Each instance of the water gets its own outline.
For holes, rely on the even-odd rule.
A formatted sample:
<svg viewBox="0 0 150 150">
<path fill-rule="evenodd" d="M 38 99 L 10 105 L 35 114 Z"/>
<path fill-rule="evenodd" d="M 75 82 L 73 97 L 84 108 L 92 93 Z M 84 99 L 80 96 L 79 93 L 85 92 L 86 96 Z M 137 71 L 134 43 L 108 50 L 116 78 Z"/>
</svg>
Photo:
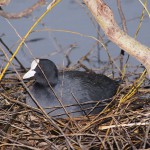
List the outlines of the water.
<svg viewBox="0 0 150 150">
<path fill-rule="evenodd" d="M 65 55 L 71 50 L 69 57 L 72 63 L 72 65 L 78 62 L 78 60 L 86 54 L 91 50 L 92 51 L 89 57 L 91 63 L 83 62 L 90 68 L 95 68 L 104 66 L 101 64 L 100 66 L 96 64 L 99 57 L 104 64 L 108 61 L 108 55 L 102 47 L 99 54 L 98 51 L 98 46 L 96 42 L 93 38 L 87 37 L 90 36 L 97 37 L 97 32 L 98 26 L 91 16 L 85 5 L 81 5 L 80 1 L 76 0 L 64 0 L 55 7 L 38 25 L 34 30 L 36 31 L 31 34 L 28 38 L 26 43 L 28 48 L 24 46 L 22 47 L 17 55 L 17 57 L 22 63 L 25 67 L 29 67 L 30 63 L 33 59 L 33 57 L 40 58 L 46 58 L 50 59 L 60 66 L 66 65 L 67 63 Z M 0 35 L 3 40 L 11 50 L 13 53 L 18 45 L 19 38 L 18 34 L 22 37 L 24 36 L 35 21 L 46 9 L 47 5 L 45 5 L 33 12 L 30 16 L 19 19 L 13 20 L 9 20 L 0 17 Z M 143 8 L 139 1 L 135 0 L 122 0 L 122 7 L 127 23 L 127 27 L 129 35 L 133 37 L 137 29 L 140 18 Z M 150 32 L 149 28 L 150 24 L 150 18 L 146 15 L 139 33 L 137 39 L 142 43 L 150 47 L 150 41 L 149 43 L 150 36 Z M 4 7 L 5 10 L 11 12 L 19 12 L 32 5 L 36 1 L 25 0 L 13 0 L 8 6 Z M 105 0 L 114 13 L 116 21 L 121 25 L 121 20 L 118 12 L 116 0 Z M 120 49 L 113 43 L 109 42 L 107 48 L 113 60 L 120 54 Z M 137 65 L 140 63 L 130 56 L 129 65 Z M 101 36 L 103 36 L 104 41 L 107 42 L 108 40 L 100 29 Z M 82 36 L 78 34 L 70 33 L 75 32 L 82 34 Z M 150 2 L 148 2 L 148 9 L 150 9 Z M 32 39 L 37 39 L 37 41 L 31 42 Z M 63 30 L 57 32 L 54 30 Z M 3 46 L 3 50 L 7 51 L 6 50 Z M 1 58 L 2 63 L 4 58 Z M 13 30 L 16 29 L 17 33 Z M 50 29 L 48 31 L 44 29 Z M 69 33 L 64 31 L 70 31 Z M 127 54 L 124 56 L 127 57 Z"/>
</svg>

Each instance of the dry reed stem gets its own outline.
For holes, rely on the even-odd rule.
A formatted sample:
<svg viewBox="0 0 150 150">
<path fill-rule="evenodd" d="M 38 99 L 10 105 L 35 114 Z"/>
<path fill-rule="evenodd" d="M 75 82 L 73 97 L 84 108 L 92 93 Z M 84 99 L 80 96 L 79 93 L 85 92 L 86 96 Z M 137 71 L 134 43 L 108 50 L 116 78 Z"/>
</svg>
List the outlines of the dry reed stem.
<svg viewBox="0 0 150 150">
<path fill-rule="evenodd" d="M 20 43 L 12 56 L 6 65 L 4 69 L 0 75 L 0 82 L 3 77 L 10 64 L 13 60 L 14 58 L 17 54 L 21 47 L 24 43 L 25 41 L 36 26 L 45 16 L 47 14 L 62 0 L 53 0 L 52 3 L 53 4 L 49 6 L 52 6 L 48 8 L 37 20 L 28 31 L 24 37 L 22 39 Z"/>
</svg>

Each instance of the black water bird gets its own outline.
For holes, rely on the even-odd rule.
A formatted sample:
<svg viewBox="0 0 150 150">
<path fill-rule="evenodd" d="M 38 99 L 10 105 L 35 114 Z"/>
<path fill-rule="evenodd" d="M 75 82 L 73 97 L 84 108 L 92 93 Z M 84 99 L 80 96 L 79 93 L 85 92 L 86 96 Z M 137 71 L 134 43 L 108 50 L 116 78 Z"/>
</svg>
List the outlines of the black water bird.
<svg viewBox="0 0 150 150">
<path fill-rule="evenodd" d="M 100 74 L 90 73 L 79 71 L 66 71 L 62 72 L 58 70 L 56 66 L 51 60 L 45 59 L 36 59 L 32 62 L 30 70 L 23 76 L 23 79 L 27 79 L 32 77 L 35 79 L 35 83 L 29 88 L 32 95 L 37 101 L 45 110 L 50 116 L 61 118 L 68 117 L 67 112 L 71 117 L 86 116 L 96 114 L 100 112 L 107 104 L 116 93 L 117 89 L 119 85 L 118 82 L 111 79 L 104 75 Z M 28 95 L 26 99 L 27 104 L 33 107 L 37 107 L 32 98 Z"/>
</svg>

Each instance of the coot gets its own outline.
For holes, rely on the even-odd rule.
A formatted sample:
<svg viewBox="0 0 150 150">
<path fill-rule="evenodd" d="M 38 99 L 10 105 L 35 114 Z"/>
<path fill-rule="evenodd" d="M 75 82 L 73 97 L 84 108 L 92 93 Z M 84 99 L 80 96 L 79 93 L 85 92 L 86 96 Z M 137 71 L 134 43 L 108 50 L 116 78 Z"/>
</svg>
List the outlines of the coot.
<svg viewBox="0 0 150 150">
<path fill-rule="evenodd" d="M 100 112 L 107 104 L 115 94 L 117 90 L 118 86 L 118 82 L 111 79 L 104 75 L 100 74 L 90 73 L 79 71 L 65 71 L 60 72 L 52 61 L 47 59 L 36 59 L 32 62 L 30 70 L 23 76 L 23 79 L 27 79 L 33 77 L 35 80 L 34 84 L 29 88 L 31 93 L 37 101 L 45 110 L 49 115 L 53 117 L 64 118 L 68 116 L 67 113 L 72 117 L 74 117 L 86 115 L 86 116 L 96 114 Z M 26 98 L 26 103 L 33 107 L 37 107 L 32 98 L 28 95 Z"/>
</svg>

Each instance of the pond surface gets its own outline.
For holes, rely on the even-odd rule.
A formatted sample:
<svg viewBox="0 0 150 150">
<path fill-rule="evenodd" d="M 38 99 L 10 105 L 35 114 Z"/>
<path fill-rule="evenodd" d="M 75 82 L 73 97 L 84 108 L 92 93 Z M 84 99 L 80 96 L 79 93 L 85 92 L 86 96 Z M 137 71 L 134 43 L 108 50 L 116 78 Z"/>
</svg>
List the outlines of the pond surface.
<svg viewBox="0 0 150 150">
<path fill-rule="evenodd" d="M 52 60 L 59 66 L 67 65 L 66 53 L 71 61 L 72 65 L 73 64 L 77 63 L 80 59 L 90 51 L 92 51 L 88 57 L 89 61 L 84 61 L 83 63 L 90 68 L 100 68 L 104 64 L 109 61 L 106 51 L 102 48 L 100 43 L 93 39 L 98 37 L 98 32 L 100 33 L 104 40 L 107 44 L 108 51 L 112 59 L 116 59 L 120 53 L 120 49 L 114 44 L 108 41 L 107 37 L 106 37 L 92 17 L 85 5 L 78 0 L 63 0 L 50 12 L 34 30 L 35 31 L 28 38 L 26 42 L 27 47 L 24 45 L 21 49 L 17 55 L 17 57 L 22 63 L 25 67 L 29 67 L 30 63 L 33 59 L 33 57 L 40 58 L 47 58 Z M 47 4 L 33 12 L 33 14 L 25 18 L 18 19 L 14 20 L 8 20 L 0 17 L 0 35 L 2 39 L 13 53 L 18 45 L 19 36 L 23 37 L 38 17 L 46 10 Z M 142 12 L 143 8 L 141 4 L 138 0 L 122 0 L 122 8 L 126 19 L 128 34 L 133 37 L 136 33 Z M 140 30 L 138 34 L 137 39 L 142 43 L 150 47 L 150 32 L 149 28 L 150 24 L 150 20 L 146 12 L 146 14 Z M 2 8 L 9 12 L 19 12 L 32 5 L 36 1 L 26 0 L 14 0 L 7 6 Z M 117 4 L 117 0 L 107 0 L 105 1 L 114 12 L 115 18 L 122 28 L 120 17 L 118 11 Z M 129 65 L 138 65 L 139 63 L 134 58 L 130 57 L 129 61 Z M 1 58 L 2 63 L 4 67 L 4 58 Z M 148 10 L 150 10 L 150 2 L 148 2 Z M 125 62 L 128 55 L 126 53 L 125 58 Z M 8 55 L 8 53 L 4 47 L 3 48 Z M 118 64 L 118 61 L 115 62 Z M 98 61 L 100 62 L 98 65 Z"/>
</svg>

